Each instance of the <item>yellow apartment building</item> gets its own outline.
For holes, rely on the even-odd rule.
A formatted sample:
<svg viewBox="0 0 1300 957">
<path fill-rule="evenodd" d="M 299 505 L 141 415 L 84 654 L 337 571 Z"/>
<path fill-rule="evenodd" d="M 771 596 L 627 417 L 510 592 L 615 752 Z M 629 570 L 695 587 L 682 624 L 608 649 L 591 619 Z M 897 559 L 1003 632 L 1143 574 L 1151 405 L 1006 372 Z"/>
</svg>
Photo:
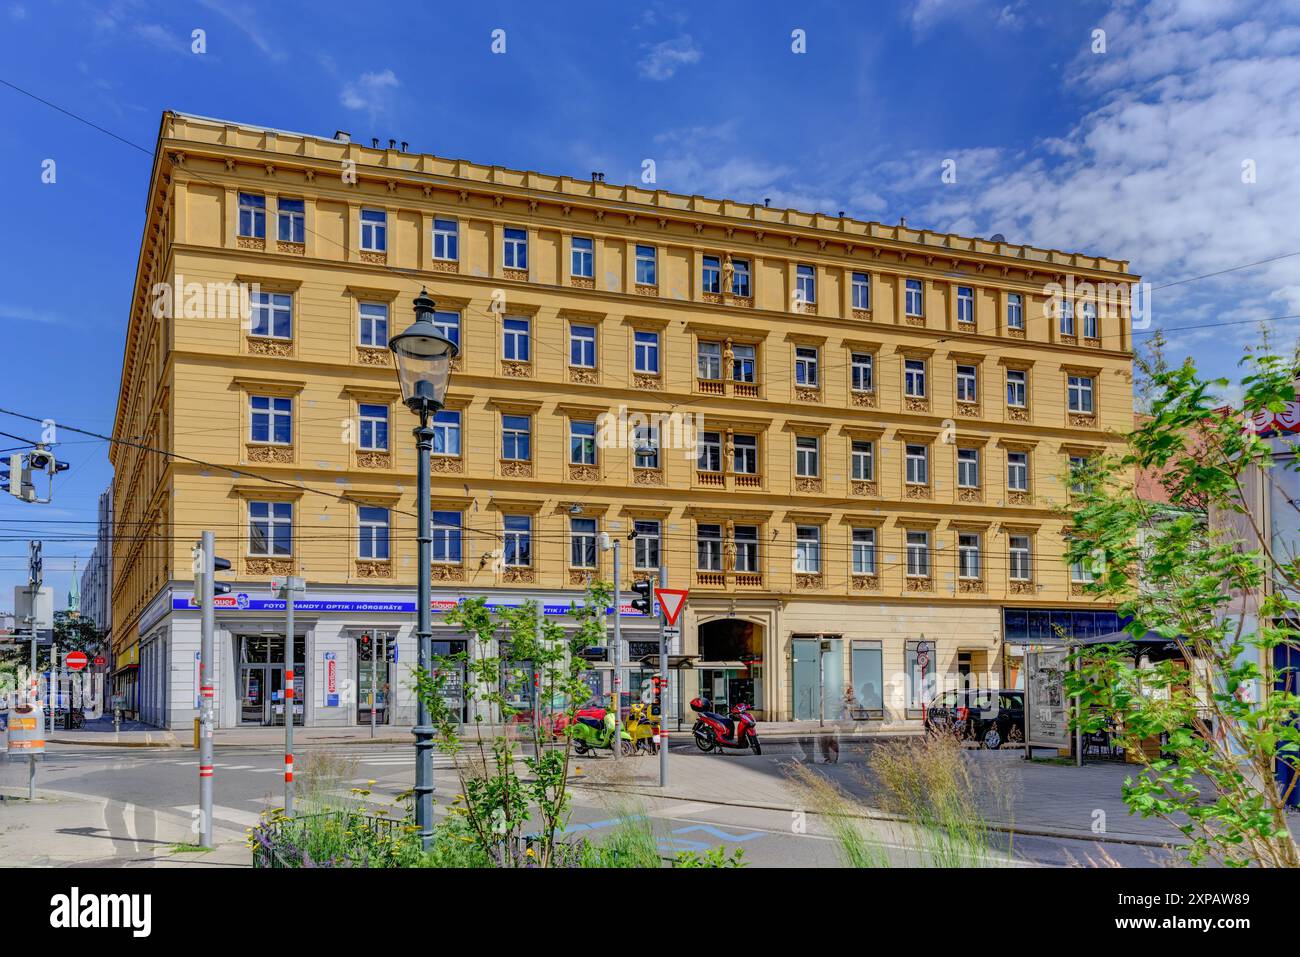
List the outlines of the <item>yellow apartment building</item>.
<svg viewBox="0 0 1300 957">
<path fill-rule="evenodd" d="M 563 614 L 591 576 L 613 576 L 602 535 L 621 542 L 625 585 L 666 563 L 670 586 L 691 588 L 678 651 L 695 665 L 674 674 L 673 708 L 700 692 L 723 704 L 745 699 L 768 721 L 852 717 L 871 730 L 913 725 L 937 678 L 994 687 L 1017 680 L 1016 660 L 1003 644 L 1061 626 L 1079 633 L 1114 630 L 1114 612 L 1081 595 L 1085 572 L 1061 562 L 1070 460 L 1106 450 L 1131 423 L 1129 289 L 1137 280 L 1123 261 L 897 226 L 473 163 L 386 145 L 282 131 L 168 112 L 161 121 L 113 434 L 167 454 L 115 443 L 113 616 L 118 688 L 148 722 L 187 727 L 195 712 L 198 613 L 192 606 L 191 543 L 212 528 L 234 588 L 217 607 L 217 688 L 220 725 L 282 723 L 283 605 L 269 591 L 273 577 L 296 573 L 308 582 L 297 613 L 301 720 L 314 725 L 367 723 L 372 680 L 378 720 L 410 723 L 415 581 L 414 418 L 402 406 L 386 339 L 413 321 L 411 302 L 423 286 L 437 302 L 439 324 L 460 346 L 433 456 L 435 643 L 443 653 L 464 647 L 442 616 L 461 597 L 483 594 L 499 605 L 537 598 L 550 616 Z M 624 688 L 640 694 L 657 626 L 624 606 Z M 387 639 L 397 661 L 367 661 L 367 649 Z M 248 309 L 230 307 L 228 290 L 246 293 Z M 596 670 L 593 691 L 609 689 L 609 670 Z"/>
</svg>

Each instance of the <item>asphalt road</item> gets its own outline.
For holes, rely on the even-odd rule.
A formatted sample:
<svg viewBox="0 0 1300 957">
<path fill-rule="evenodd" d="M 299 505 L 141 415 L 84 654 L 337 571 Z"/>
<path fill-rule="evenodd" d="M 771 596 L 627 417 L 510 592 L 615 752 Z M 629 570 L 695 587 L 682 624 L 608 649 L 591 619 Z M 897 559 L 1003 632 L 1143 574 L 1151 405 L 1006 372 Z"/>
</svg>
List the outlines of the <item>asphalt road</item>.
<svg viewBox="0 0 1300 957">
<path fill-rule="evenodd" d="M 765 747 L 765 754 L 702 755 L 687 743 L 670 751 L 672 780 L 683 785 L 668 789 L 671 796 L 692 790 L 690 797 L 662 797 L 656 788 L 658 759 L 643 756 L 624 760 L 615 774 L 609 756 L 582 759 L 569 830 L 597 840 L 618 823 L 619 812 L 648 815 L 667 857 L 684 850 L 703 851 L 720 845 L 745 849 L 745 859 L 753 866 L 835 866 L 843 863 L 826 819 L 797 811 L 789 800 L 777 798 L 791 763 L 803 757 L 797 745 Z M 192 815 L 197 805 L 197 755 L 189 750 L 53 746 L 42 760 L 38 779 L 42 787 L 132 805 L 135 824 L 150 810 L 183 816 Z M 304 788 L 315 770 L 330 781 L 336 794 L 351 794 L 352 787 L 369 791 L 366 801 L 387 806 L 414 783 L 414 755 L 411 746 L 362 745 L 305 746 L 297 751 L 298 776 Z M 269 747 L 216 748 L 214 816 L 218 824 L 241 830 L 254 824 L 264 809 L 283 806 L 282 749 Z M 1167 849 L 1124 843 L 1017 834 L 997 837 L 995 854 L 999 862 L 1014 866 L 1166 866 L 1173 856 Z M 915 863 L 896 824 L 866 824 L 894 864 Z M 458 789 L 449 757 L 435 755 L 435 800 L 448 802 Z M 0 761 L 0 785 L 26 787 L 25 763 Z M 836 772 L 860 775 L 849 758 Z M 617 792 L 596 784 L 620 786 Z"/>
</svg>

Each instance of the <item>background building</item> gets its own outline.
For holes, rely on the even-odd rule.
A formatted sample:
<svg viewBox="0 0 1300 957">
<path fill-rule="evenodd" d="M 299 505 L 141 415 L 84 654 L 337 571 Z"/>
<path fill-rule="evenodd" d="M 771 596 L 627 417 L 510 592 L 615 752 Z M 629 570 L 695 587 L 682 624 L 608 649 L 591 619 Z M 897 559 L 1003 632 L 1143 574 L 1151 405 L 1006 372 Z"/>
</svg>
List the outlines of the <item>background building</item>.
<svg viewBox="0 0 1300 957">
<path fill-rule="evenodd" d="M 666 561 L 670 584 L 692 588 L 679 652 L 698 657 L 672 688 L 675 704 L 701 690 L 723 703 L 745 698 L 767 719 L 839 717 L 850 685 L 859 715 L 889 728 L 920 719 L 920 642 L 931 645 L 927 675 L 1000 684 L 1003 631 L 1065 625 L 1083 633 L 1110 625 L 1061 559 L 1069 460 L 1105 449 L 1132 418 L 1126 262 L 972 238 L 489 166 L 387 148 L 169 113 L 162 117 L 114 430 L 186 460 L 114 444 L 113 634 L 119 674 L 139 663 L 141 712 L 148 721 L 186 726 L 195 712 L 198 613 L 191 605 L 190 542 L 212 528 L 236 586 L 218 610 L 217 675 L 220 724 L 276 722 L 283 659 L 282 603 L 271 599 L 269 581 L 293 572 L 309 582 L 298 616 L 304 719 L 314 725 L 366 721 L 355 690 L 370 677 L 358 653 L 368 637 L 392 633 L 398 648 L 383 717 L 410 720 L 415 537 L 413 420 L 401 405 L 386 339 L 411 321 L 410 299 L 426 284 L 460 349 L 434 455 L 435 612 L 470 594 L 512 603 L 535 597 L 559 615 L 592 576 L 612 577 L 611 556 L 594 545 L 600 532 L 623 538 L 626 578 L 650 575 Z M 626 616 L 627 661 L 653 651 L 653 622 Z M 233 283 L 256 284 L 250 319 L 221 308 Z M 440 649 L 456 650 L 459 637 L 434 617 Z M 607 415 L 632 417 L 633 436 L 609 431 Z M 649 677 L 633 664 L 624 683 L 635 694 Z M 659 425 L 634 416 L 676 414 Z"/>
<path fill-rule="evenodd" d="M 102 634 L 112 637 L 112 536 L 113 532 L 112 487 L 100 494 L 98 502 L 98 518 L 96 543 L 80 579 L 80 615 L 91 620 Z M 105 642 L 104 655 L 107 660 L 106 672 L 110 677 L 113 673 L 112 644 L 110 640 Z M 112 686 L 106 682 L 106 691 L 112 692 Z"/>
</svg>

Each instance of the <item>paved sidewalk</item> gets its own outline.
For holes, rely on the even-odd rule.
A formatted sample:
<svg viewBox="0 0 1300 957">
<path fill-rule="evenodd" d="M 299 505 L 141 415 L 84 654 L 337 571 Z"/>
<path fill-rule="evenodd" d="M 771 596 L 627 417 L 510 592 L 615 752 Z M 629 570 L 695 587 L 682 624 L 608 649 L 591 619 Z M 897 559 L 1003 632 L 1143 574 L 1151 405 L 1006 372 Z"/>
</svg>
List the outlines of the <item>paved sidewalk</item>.
<svg viewBox="0 0 1300 957">
<path fill-rule="evenodd" d="M 188 818 L 150 808 L 49 789 L 40 790 L 35 802 L 28 801 L 26 789 L 0 788 L 0 861 L 12 867 L 220 867 L 251 867 L 251 855 L 242 832 L 219 826 L 214 829 L 214 848 L 210 851 L 186 851 L 198 841 Z"/>
</svg>

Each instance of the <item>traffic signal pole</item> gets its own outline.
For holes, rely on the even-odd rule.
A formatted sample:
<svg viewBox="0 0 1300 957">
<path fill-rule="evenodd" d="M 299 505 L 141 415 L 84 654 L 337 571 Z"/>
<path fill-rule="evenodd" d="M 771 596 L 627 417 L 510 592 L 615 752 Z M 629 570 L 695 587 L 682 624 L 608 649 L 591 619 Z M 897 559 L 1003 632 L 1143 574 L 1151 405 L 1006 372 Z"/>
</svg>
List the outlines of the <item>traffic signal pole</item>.
<svg viewBox="0 0 1300 957">
<path fill-rule="evenodd" d="M 215 574 L 214 557 L 215 541 L 212 531 L 204 531 L 201 536 L 198 575 L 200 581 L 201 623 L 200 676 L 201 709 L 200 714 L 200 744 L 199 767 L 201 847 L 209 848 L 213 847 L 212 801 L 213 797 L 213 714 L 214 698 L 212 668 L 214 649 L 215 612 L 214 605 L 214 580 Z"/>
<path fill-rule="evenodd" d="M 613 595 L 614 613 L 612 661 L 613 674 L 614 736 L 613 756 L 616 762 L 620 758 L 621 744 L 621 667 L 622 649 L 621 626 L 621 578 L 620 541 L 616 538 L 612 541 L 613 555 L 613 573 L 614 591 Z"/>
<path fill-rule="evenodd" d="M 659 658 L 661 695 L 660 718 L 660 788 L 668 788 L 668 700 L 669 694 L 668 671 L 668 644 L 665 632 L 667 617 L 660 608 L 659 613 Z M 668 588 L 668 576 L 666 561 L 661 560 L 659 571 L 659 588 Z"/>
</svg>

